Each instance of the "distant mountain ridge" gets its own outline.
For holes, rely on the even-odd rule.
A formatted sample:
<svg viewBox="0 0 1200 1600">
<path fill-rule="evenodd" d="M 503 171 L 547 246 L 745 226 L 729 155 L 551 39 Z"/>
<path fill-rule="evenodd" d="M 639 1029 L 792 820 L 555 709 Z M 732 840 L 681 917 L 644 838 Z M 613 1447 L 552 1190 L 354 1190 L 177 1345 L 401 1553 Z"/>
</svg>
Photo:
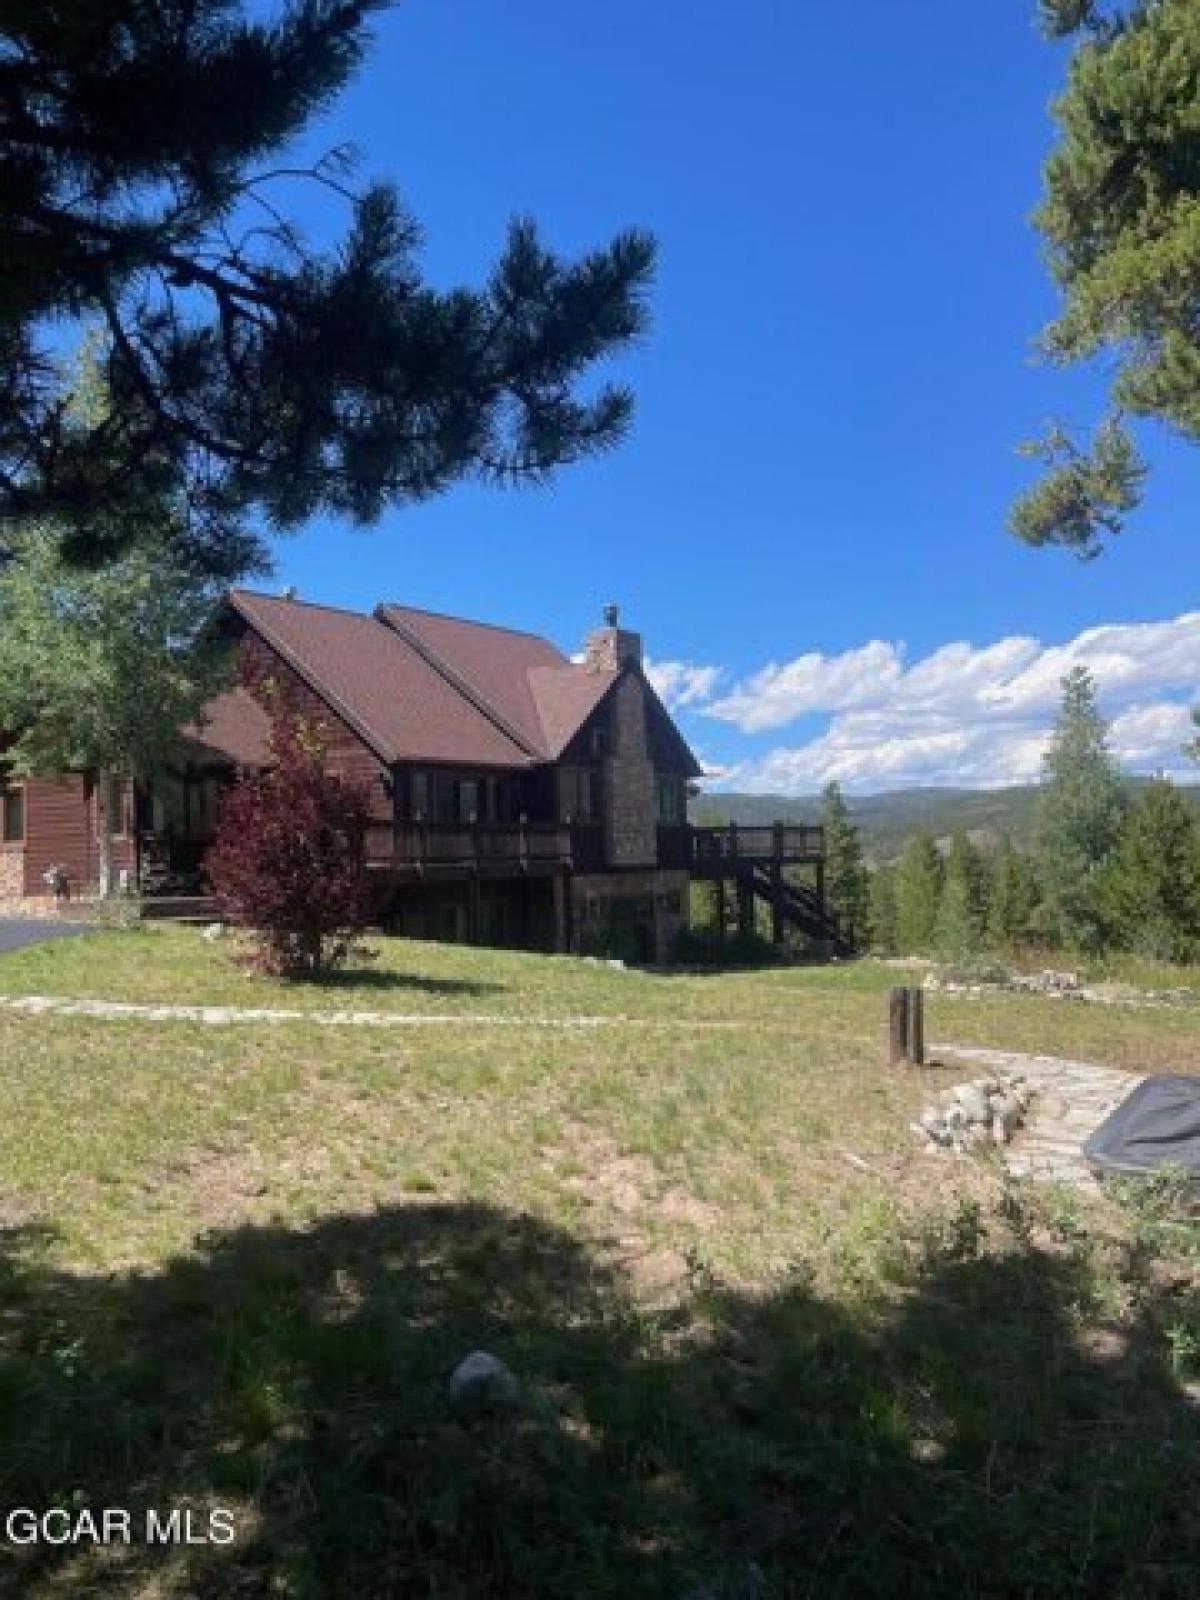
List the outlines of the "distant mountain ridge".
<svg viewBox="0 0 1200 1600">
<path fill-rule="evenodd" d="M 846 803 L 852 820 L 859 829 L 869 856 L 888 861 L 899 855 L 910 836 L 924 831 L 941 841 L 960 831 L 970 834 L 980 845 L 994 842 L 1007 832 L 1018 846 L 1027 847 L 1033 842 L 1038 792 L 1036 784 L 986 790 L 935 788 L 910 788 L 872 795 L 846 795 Z M 776 821 L 814 823 L 820 820 L 820 796 L 779 796 L 731 793 L 705 794 L 694 799 L 689 809 L 692 820 L 698 823 L 764 825 Z M 1200 818 L 1200 784 L 1180 788 Z M 1147 781 L 1132 779 L 1128 787 L 1135 791 Z"/>
</svg>

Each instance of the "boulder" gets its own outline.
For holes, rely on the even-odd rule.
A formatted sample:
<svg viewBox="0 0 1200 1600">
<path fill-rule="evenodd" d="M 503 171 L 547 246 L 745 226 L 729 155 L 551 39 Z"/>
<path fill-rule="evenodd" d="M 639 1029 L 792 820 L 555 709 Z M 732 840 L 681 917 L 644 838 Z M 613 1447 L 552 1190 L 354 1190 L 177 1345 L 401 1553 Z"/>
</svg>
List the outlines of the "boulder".
<svg viewBox="0 0 1200 1600">
<path fill-rule="evenodd" d="M 512 1371 L 498 1358 L 485 1350 L 477 1350 L 464 1358 L 456 1367 L 450 1376 L 447 1387 L 451 1403 L 459 1410 L 490 1412 L 510 1410 L 520 1402 L 520 1386 Z"/>
</svg>

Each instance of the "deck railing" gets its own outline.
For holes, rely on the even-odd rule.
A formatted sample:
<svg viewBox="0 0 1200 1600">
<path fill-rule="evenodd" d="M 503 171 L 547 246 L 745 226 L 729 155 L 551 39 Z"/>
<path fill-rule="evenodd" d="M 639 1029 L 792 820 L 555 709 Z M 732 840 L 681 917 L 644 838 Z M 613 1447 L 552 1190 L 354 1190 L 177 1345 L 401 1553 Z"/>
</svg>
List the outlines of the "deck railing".
<svg viewBox="0 0 1200 1600">
<path fill-rule="evenodd" d="M 695 826 L 691 828 L 691 865 L 715 865 L 742 862 L 795 862 L 819 859 L 824 854 L 824 829 L 819 826 L 777 823 L 764 826 L 742 826 L 732 823 L 725 826 Z"/>
<path fill-rule="evenodd" d="M 368 826 L 368 857 L 375 865 L 401 867 L 562 865 L 582 872 L 604 870 L 604 830 L 601 826 L 547 822 L 497 823 L 407 822 L 395 824 L 377 820 Z M 785 824 L 752 827 L 673 824 L 658 826 L 657 866 L 668 870 L 736 868 L 738 864 L 811 861 L 821 858 L 825 844 L 821 827 Z"/>
<path fill-rule="evenodd" d="M 519 864 L 571 863 L 571 829 L 565 824 L 539 822 L 478 824 L 438 822 L 407 822 L 394 825 L 378 822 L 368 826 L 368 857 L 372 862 L 400 866 L 443 866 L 504 863 Z"/>
</svg>

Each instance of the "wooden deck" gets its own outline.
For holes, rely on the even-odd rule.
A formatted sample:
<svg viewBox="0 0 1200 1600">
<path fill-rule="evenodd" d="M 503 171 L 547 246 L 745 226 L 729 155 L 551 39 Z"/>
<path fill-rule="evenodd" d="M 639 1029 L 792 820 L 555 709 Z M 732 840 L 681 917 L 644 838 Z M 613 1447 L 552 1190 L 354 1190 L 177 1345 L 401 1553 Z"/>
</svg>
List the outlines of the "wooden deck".
<svg viewBox="0 0 1200 1600">
<path fill-rule="evenodd" d="M 416 875 L 428 872 L 478 871 L 489 875 L 566 870 L 590 872 L 604 869 L 604 836 L 600 825 L 530 822 L 506 824 L 412 823 L 372 823 L 368 837 L 368 858 L 373 869 Z M 682 870 L 702 878 L 732 878 L 762 867 L 822 862 L 825 844 L 822 828 L 780 824 L 766 827 L 711 827 L 682 824 L 659 826 L 656 866 L 666 870 Z"/>
<path fill-rule="evenodd" d="M 689 826 L 686 831 L 690 836 L 690 858 L 688 865 L 694 876 L 728 877 L 737 875 L 740 868 L 774 864 L 789 865 L 821 862 L 824 858 L 824 831 L 822 827 L 779 823 L 766 826 Z"/>
<path fill-rule="evenodd" d="M 368 834 L 368 863 L 373 870 L 391 872 L 403 877 L 478 873 L 494 877 L 570 870 L 576 862 L 570 825 L 550 823 L 485 824 L 421 823 L 371 824 Z"/>
</svg>

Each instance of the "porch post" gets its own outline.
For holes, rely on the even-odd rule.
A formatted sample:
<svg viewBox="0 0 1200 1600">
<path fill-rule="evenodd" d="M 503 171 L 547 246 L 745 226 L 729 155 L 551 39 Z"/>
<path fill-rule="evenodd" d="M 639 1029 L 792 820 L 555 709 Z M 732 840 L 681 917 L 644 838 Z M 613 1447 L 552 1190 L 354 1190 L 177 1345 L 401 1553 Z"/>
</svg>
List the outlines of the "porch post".
<svg viewBox="0 0 1200 1600">
<path fill-rule="evenodd" d="M 481 939 L 481 910 L 480 879 L 477 867 L 468 872 L 466 883 L 467 891 L 467 943 L 478 946 Z"/>
<path fill-rule="evenodd" d="M 751 879 L 747 876 L 739 874 L 736 882 L 738 926 L 739 936 L 748 937 L 754 933 L 754 906 L 753 885 Z"/>
<path fill-rule="evenodd" d="M 776 945 L 782 944 L 785 937 L 783 903 L 783 868 L 778 859 L 772 863 L 771 878 L 772 938 Z"/>
<path fill-rule="evenodd" d="M 571 947 L 570 906 L 570 873 L 562 871 L 555 871 L 551 879 L 553 896 L 554 946 L 555 953 L 568 953 Z"/>
</svg>

